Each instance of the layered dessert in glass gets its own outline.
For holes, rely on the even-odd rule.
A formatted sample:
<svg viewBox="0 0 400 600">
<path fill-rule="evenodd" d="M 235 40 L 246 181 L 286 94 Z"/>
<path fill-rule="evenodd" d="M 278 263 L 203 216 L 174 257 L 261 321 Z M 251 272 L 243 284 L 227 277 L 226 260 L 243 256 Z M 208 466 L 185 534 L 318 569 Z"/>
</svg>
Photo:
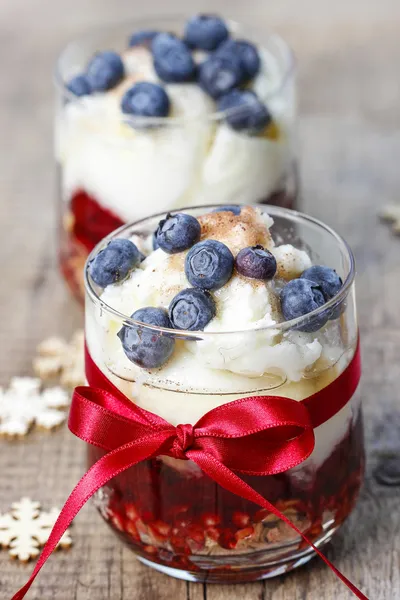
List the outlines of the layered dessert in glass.
<svg viewBox="0 0 400 600">
<path fill-rule="evenodd" d="M 171 210 L 190 205 L 265 202 L 293 208 L 296 204 L 297 184 L 294 151 L 295 96 L 293 59 L 289 48 L 279 36 L 244 28 L 233 22 L 211 15 L 198 15 L 191 18 L 163 18 L 111 27 L 83 38 L 67 46 L 57 64 L 56 78 L 57 96 L 55 150 L 59 173 L 59 191 L 61 204 L 60 259 L 63 273 L 76 294 L 83 295 L 81 272 L 87 255 L 102 238 L 121 225 L 157 212 Z"/>
<path fill-rule="evenodd" d="M 335 232 L 312 218 L 278 207 L 253 206 L 203 207 L 152 217 L 123 227 L 100 243 L 89 256 L 85 273 L 86 295 L 86 341 L 89 354 L 100 371 L 132 402 L 174 424 L 195 424 L 201 416 L 214 408 L 240 398 L 270 395 L 302 401 L 337 380 L 355 355 L 358 337 L 354 292 L 354 261 L 348 246 Z M 220 487 L 192 461 L 163 456 L 146 460 L 118 475 L 96 494 L 95 504 L 104 519 L 145 564 L 182 579 L 211 582 L 250 581 L 280 574 L 308 561 L 315 553 L 297 533 L 272 513 Z M 318 546 L 327 542 L 353 509 L 362 482 L 364 459 L 363 434 L 359 396 L 357 392 L 341 410 L 315 430 L 315 449 L 303 463 L 285 472 L 268 476 L 241 475 L 242 479 L 276 507 Z M 89 447 L 89 465 L 93 464 L 105 451 Z"/>
</svg>

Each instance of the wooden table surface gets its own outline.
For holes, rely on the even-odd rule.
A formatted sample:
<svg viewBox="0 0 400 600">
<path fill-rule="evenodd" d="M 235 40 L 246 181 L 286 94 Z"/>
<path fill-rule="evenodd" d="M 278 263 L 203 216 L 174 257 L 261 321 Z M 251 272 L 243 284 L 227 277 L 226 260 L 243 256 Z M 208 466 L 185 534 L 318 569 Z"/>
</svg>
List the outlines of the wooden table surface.
<svg viewBox="0 0 400 600">
<path fill-rule="evenodd" d="M 375 217 L 381 205 L 400 200 L 400 43 L 400 4 L 398 0 L 349 0 L 345 2 L 326 0 L 282 0 L 276 2 L 228 0 L 208 4 L 282 33 L 294 47 L 299 58 L 300 110 L 300 151 L 305 209 L 328 222 L 347 238 L 355 251 L 358 268 L 358 300 L 364 363 L 363 389 L 368 447 L 367 479 L 356 509 L 326 553 L 372 600 L 400 600 L 400 531 L 399 488 L 380 486 L 372 474 L 381 453 L 399 438 L 400 330 L 400 242 Z M 31 360 L 37 343 L 49 334 L 70 334 L 81 322 L 81 312 L 64 288 L 55 263 L 56 196 L 52 157 L 52 97 L 51 70 L 58 50 L 70 38 L 90 26 L 138 16 L 145 8 L 135 0 L 2 0 L 0 7 L 0 53 L 2 61 L 0 128 L 2 135 L 0 170 L 0 305 L 1 383 L 5 385 L 11 376 L 31 374 Z M 232 586 L 206 586 L 178 581 L 141 566 L 100 519 L 92 506 L 84 507 L 73 528 L 74 547 L 53 556 L 28 596 L 33 600 L 271 600 L 346 600 L 354 597 L 319 560 L 287 576 L 256 584 Z M 0 441 L 0 513 L 24 494 L 41 501 L 45 507 L 61 505 L 84 470 L 84 447 L 65 428 L 49 434 L 34 432 L 21 442 Z M 0 552 L 0 597 L 6 600 L 25 582 L 32 567 L 11 562 L 6 551 Z M 157 12 L 164 2 L 155 0 L 146 9 Z M 189 5 L 183 1 L 168 3 L 168 10 Z"/>
</svg>

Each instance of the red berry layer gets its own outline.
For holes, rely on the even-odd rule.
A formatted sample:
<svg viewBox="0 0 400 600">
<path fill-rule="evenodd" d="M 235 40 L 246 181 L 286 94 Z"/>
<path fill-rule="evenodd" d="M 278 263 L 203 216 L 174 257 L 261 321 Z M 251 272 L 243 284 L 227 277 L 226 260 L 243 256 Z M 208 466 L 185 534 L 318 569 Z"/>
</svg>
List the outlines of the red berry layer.
<svg viewBox="0 0 400 600">
<path fill-rule="evenodd" d="M 199 563 L 207 557 L 207 569 L 216 572 L 229 568 L 229 555 L 233 556 L 236 569 L 240 554 L 282 548 L 282 555 L 288 557 L 288 543 L 294 543 L 290 551 L 296 551 L 306 546 L 291 529 L 271 513 L 223 489 L 200 471 L 180 471 L 159 459 L 151 459 L 131 468 L 113 480 L 107 488 L 107 503 L 100 508 L 101 514 L 128 544 L 141 556 L 165 566 L 197 572 L 203 570 Z M 353 509 L 362 480 L 364 464 L 363 437 L 361 418 L 359 418 L 329 457 L 316 471 L 308 466 L 294 476 L 291 472 L 267 477 L 243 476 L 243 479 L 284 513 L 314 541 L 318 540 L 326 530 L 340 525 Z M 100 449 L 89 447 L 89 462 L 91 466 L 103 453 Z M 223 566 L 216 562 L 215 567 L 210 565 L 214 556 L 220 558 L 223 554 L 226 560 Z"/>
<path fill-rule="evenodd" d="M 77 191 L 71 199 L 70 209 L 73 216 L 72 235 L 89 251 L 107 235 L 125 223 L 110 211 L 101 207 L 98 202 L 84 191 Z"/>
</svg>

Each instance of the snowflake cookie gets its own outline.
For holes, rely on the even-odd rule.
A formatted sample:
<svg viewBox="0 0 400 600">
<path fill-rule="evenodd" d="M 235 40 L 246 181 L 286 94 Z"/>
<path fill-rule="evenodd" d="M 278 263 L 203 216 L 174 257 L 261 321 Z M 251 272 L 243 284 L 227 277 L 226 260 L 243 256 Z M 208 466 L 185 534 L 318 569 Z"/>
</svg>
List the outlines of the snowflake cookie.
<svg viewBox="0 0 400 600">
<path fill-rule="evenodd" d="M 400 234 L 400 205 L 389 205 L 384 207 L 380 214 L 380 218 L 385 221 L 392 223 L 392 231 L 396 234 Z"/>
<path fill-rule="evenodd" d="M 33 423 L 46 429 L 52 429 L 65 421 L 67 414 L 65 410 L 59 410 L 67 407 L 70 401 L 69 394 L 60 387 L 49 388 L 41 391 L 41 383 L 39 379 L 27 377 L 13 377 L 7 390 L 0 389 L 0 435 L 17 436 L 26 435 Z"/>
<path fill-rule="evenodd" d="M 57 337 L 51 337 L 45 340 L 38 346 L 37 350 L 38 354 L 33 362 L 34 373 L 44 381 L 52 379 L 59 378 L 59 383 L 63 386 L 70 388 L 85 384 L 84 363 L 84 335 L 82 330 L 77 330 L 69 343 L 62 339 Z"/>
<path fill-rule="evenodd" d="M 60 511 L 54 507 L 50 512 L 42 512 L 40 509 L 40 504 L 27 498 L 23 498 L 19 501 L 12 504 L 10 512 L 0 516 L 0 545 L 4 548 L 8 548 L 10 556 L 24 562 L 37 557 L 39 553 L 39 548 L 45 544 L 50 534 L 51 530 L 59 515 Z M 61 539 L 57 547 L 68 548 L 71 546 L 72 542 L 68 529 Z"/>
</svg>

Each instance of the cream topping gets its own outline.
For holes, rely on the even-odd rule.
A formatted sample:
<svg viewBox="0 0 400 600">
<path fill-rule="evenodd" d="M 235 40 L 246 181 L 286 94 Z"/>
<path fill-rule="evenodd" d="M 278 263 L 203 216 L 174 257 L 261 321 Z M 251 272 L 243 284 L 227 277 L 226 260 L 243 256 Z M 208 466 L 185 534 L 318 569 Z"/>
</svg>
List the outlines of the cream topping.
<svg viewBox="0 0 400 600">
<path fill-rule="evenodd" d="M 227 284 L 213 293 L 217 309 L 215 318 L 206 326 L 204 338 L 196 341 L 178 342 L 176 351 L 168 363 L 156 372 L 147 376 L 146 380 L 160 385 L 162 380 L 172 382 L 179 372 L 179 383 L 193 381 L 193 371 L 198 372 L 198 364 L 212 372 L 212 382 L 205 374 L 199 377 L 202 391 L 215 388 L 215 371 L 227 371 L 246 378 L 267 377 L 263 385 L 271 386 L 271 379 L 298 381 L 306 370 L 321 356 L 322 347 L 316 336 L 296 333 L 282 334 L 279 329 L 272 327 L 282 321 L 277 293 L 272 282 L 265 282 L 244 277 L 235 272 Z M 150 254 L 123 284 L 107 286 L 102 295 L 102 301 L 122 313 L 130 315 L 138 309 L 148 306 L 167 308 L 177 293 L 190 286 L 184 271 L 185 252 L 170 256 L 159 248 Z M 202 228 L 202 239 L 217 239 L 227 245 L 235 256 L 241 248 L 260 244 L 277 252 L 269 230 L 273 219 L 263 217 L 258 209 L 245 207 L 238 217 L 229 212 L 209 213 L 199 218 Z M 104 327 L 109 330 L 114 354 L 112 371 L 123 374 L 127 379 L 134 379 L 140 370 L 125 357 L 115 330 L 119 323 L 114 326 L 108 315 L 103 314 Z M 236 390 L 239 382 L 228 378 L 219 389 L 224 392 Z M 289 255 L 286 251 L 278 261 L 278 267 L 283 270 Z M 250 384 L 240 382 L 240 387 L 244 389 Z"/>
<path fill-rule="evenodd" d="M 68 200 L 73 193 L 82 188 L 102 205 L 125 221 L 142 218 L 150 213 L 191 205 L 234 202 L 251 203 L 265 198 L 279 187 L 290 161 L 289 138 L 292 108 L 284 106 L 279 98 L 274 96 L 267 102 L 279 134 L 272 138 L 267 135 L 253 136 L 235 132 L 224 123 L 210 118 L 215 111 L 215 104 L 197 84 L 176 84 L 164 85 L 171 100 L 171 116 L 185 119 L 179 125 L 166 119 L 163 126 L 142 130 L 132 128 L 120 111 L 120 101 L 125 91 L 138 80 L 157 81 L 149 51 L 141 46 L 126 52 L 123 57 L 128 76 L 121 85 L 107 93 L 93 94 L 69 103 L 61 110 L 56 122 L 56 154 L 63 168 L 62 181 L 64 197 Z M 253 85 L 258 88 L 264 80 L 262 93 L 266 95 L 278 85 L 279 73 L 271 56 L 262 51 L 262 68 Z"/>
</svg>

